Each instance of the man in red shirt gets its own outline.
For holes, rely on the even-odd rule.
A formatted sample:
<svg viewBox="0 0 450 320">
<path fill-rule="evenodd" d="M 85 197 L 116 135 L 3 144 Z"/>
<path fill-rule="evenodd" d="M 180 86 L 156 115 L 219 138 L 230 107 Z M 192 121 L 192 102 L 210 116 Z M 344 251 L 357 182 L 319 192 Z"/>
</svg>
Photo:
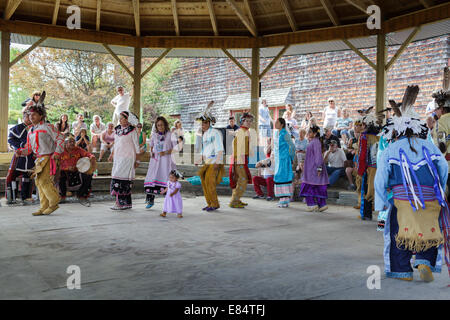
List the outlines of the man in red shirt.
<svg viewBox="0 0 450 320">
<path fill-rule="evenodd" d="M 67 187 L 77 188 L 79 186 L 77 193 L 77 196 L 81 204 L 87 206 L 91 206 L 88 198 L 90 194 L 92 178 L 92 174 L 82 173 L 78 172 L 76 165 L 79 159 L 83 157 L 88 157 L 91 162 L 91 169 L 95 164 L 96 160 L 94 155 L 75 145 L 75 140 L 72 136 L 65 140 L 64 152 L 60 155 L 60 168 L 61 172 L 60 174 L 59 185 L 61 197 L 61 202 L 64 202 L 66 197 Z M 90 173 L 91 170 L 87 172 Z"/>
</svg>

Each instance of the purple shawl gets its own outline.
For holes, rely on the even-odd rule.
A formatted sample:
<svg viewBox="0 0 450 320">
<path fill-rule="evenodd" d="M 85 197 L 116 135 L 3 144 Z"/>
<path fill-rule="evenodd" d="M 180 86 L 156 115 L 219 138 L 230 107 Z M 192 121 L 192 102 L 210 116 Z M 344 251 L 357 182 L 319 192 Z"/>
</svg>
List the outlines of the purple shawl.
<svg viewBox="0 0 450 320">
<path fill-rule="evenodd" d="M 307 184 L 316 185 L 328 185 L 329 181 L 327 172 L 325 164 L 323 160 L 321 143 L 318 138 L 314 138 L 308 145 L 306 150 L 306 154 L 304 164 L 304 168 L 302 176 L 302 182 Z M 322 166 L 322 172 L 319 177 L 317 173 L 317 168 Z"/>
</svg>

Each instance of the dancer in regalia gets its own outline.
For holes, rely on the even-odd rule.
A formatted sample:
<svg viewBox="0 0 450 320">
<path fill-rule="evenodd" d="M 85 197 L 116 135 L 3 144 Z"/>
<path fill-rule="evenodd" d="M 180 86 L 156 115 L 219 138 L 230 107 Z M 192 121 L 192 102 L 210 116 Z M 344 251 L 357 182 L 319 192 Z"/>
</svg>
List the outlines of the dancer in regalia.
<svg viewBox="0 0 450 320">
<path fill-rule="evenodd" d="M 224 147 L 222 133 L 218 130 L 213 128 L 212 126 L 216 121 L 210 110 L 214 102 L 212 100 L 205 110 L 197 116 L 196 120 L 201 122 L 200 132 L 198 132 L 196 150 L 201 152 L 201 158 L 203 165 L 198 173 L 200 177 L 203 191 L 207 204 L 202 210 L 209 212 L 216 210 L 220 207 L 217 194 L 216 187 L 222 180 L 224 173 L 224 166 L 223 161 Z M 196 165 L 198 165 L 197 160 L 196 161 Z"/>
<path fill-rule="evenodd" d="M 53 177 L 56 173 L 57 169 L 57 161 L 63 151 L 64 136 L 51 124 L 46 121 L 46 110 L 43 102 L 45 98 L 45 90 L 40 97 L 39 101 L 28 108 L 30 115 L 30 119 L 33 126 L 28 133 L 26 146 L 16 151 L 16 156 L 26 156 L 32 153 L 36 156 L 34 172 L 31 177 L 36 178 L 35 182 L 38 189 L 40 201 L 40 209 L 32 214 L 35 216 L 50 214 L 59 208 L 60 196 L 54 184 Z"/>
<path fill-rule="evenodd" d="M 7 204 L 15 204 L 18 193 L 16 182 L 17 177 L 21 176 L 21 197 L 23 205 L 29 204 L 27 199 L 31 198 L 31 189 L 32 183 L 30 178 L 34 164 L 34 157 L 32 153 L 27 156 L 19 157 L 13 156 L 6 180 L 6 188 Z M 26 146 L 27 140 L 28 130 L 32 124 L 29 118 L 30 117 L 26 106 L 22 111 L 23 117 L 23 122 L 11 128 L 9 133 L 8 142 L 12 148 L 16 150 Z"/>
<path fill-rule="evenodd" d="M 445 158 L 437 147 L 427 139 L 428 128 L 425 123 L 413 109 L 413 105 L 415 101 L 419 90 L 418 86 L 409 86 L 406 90 L 403 100 L 399 105 L 392 100 L 389 101 L 395 114 L 383 128 L 382 134 L 390 143 L 381 155 L 375 178 L 375 211 L 388 210 L 388 215 L 384 230 L 384 253 L 385 271 L 387 277 L 409 281 L 413 281 L 413 270 L 410 260 L 415 253 L 415 259 L 413 267 L 418 269 L 420 277 L 425 283 L 434 280 L 432 272 L 441 272 L 442 258 L 443 254 L 450 274 L 450 243 L 449 234 L 450 230 L 448 205 L 445 200 L 444 190 L 447 181 L 448 165 Z M 393 199 L 388 200 L 388 192 L 393 191 Z"/>
<path fill-rule="evenodd" d="M 249 157 L 253 157 L 253 149 L 251 141 L 250 129 L 254 116 L 248 113 L 244 113 L 240 120 L 240 128 L 235 132 L 235 136 L 233 142 L 233 151 L 231 158 L 229 170 L 230 186 L 232 189 L 232 195 L 229 206 L 233 208 L 243 208 L 248 204 L 241 201 L 241 198 L 245 192 L 247 185 L 252 183 L 252 178 L 248 167 Z"/>
<path fill-rule="evenodd" d="M 359 120 L 362 124 L 363 128 L 359 139 L 356 165 L 357 173 L 362 179 L 358 181 L 360 188 L 359 202 L 360 204 L 360 218 L 363 220 L 372 220 L 373 206 L 374 192 L 373 183 L 377 168 L 377 156 L 379 140 L 378 134 L 380 130 L 380 119 L 371 112 L 374 107 L 370 107 L 365 110 L 359 110 L 360 116 Z"/>
</svg>

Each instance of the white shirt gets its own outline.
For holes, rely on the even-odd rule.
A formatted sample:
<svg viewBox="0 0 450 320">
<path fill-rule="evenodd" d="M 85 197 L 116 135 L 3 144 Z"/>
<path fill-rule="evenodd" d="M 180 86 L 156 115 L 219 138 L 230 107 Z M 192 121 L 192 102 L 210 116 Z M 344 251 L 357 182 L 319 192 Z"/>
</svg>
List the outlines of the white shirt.
<svg viewBox="0 0 450 320">
<path fill-rule="evenodd" d="M 325 108 L 324 113 L 325 115 L 323 127 L 325 128 L 329 127 L 334 128 L 337 118 L 337 111 L 336 107 L 333 109 L 328 106 L 328 107 Z"/>
<path fill-rule="evenodd" d="M 90 125 L 90 129 L 91 133 L 96 134 L 94 135 L 99 135 L 104 131 L 106 130 L 106 125 L 100 122 L 99 127 L 95 124 L 95 122 Z"/>
<path fill-rule="evenodd" d="M 77 135 L 77 134 L 75 134 L 76 129 L 78 126 L 78 121 L 76 121 L 72 123 L 72 133 L 75 135 Z M 87 124 L 84 122 L 83 121 L 78 129 L 78 134 L 81 130 L 82 129 L 86 129 L 87 131 Z"/>
<path fill-rule="evenodd" d="M 118 115 L 122 112 L 125 111 L 129 111 L 129 106 L 131 98 L 129 94 L 128 93 L 124 93 L 121 97 L 121 95 L 117 95 L 111 102 L 111 104 L 115 106 L 115 110 L 114 113 Z"/>
<path fill-rule="evenodd" d="M 335 153 L 329 152 L 328 157 L 328 166 L 336 168 L 340 168 L 344 167 L 344 163 L 347 159 L 345 153 L 342 149 L 338 148 Z"/>
<path fill-rule="evenodd" d="M 221 132 L 217 130 L 210 127 L 207 131 L 203 133 L 202 140 L 202 154 L 207 164 L 216 163 L 220 163 L 222 159 L 217 159 L 217 154 L 224 151 L 223 142 Z"/>
</svg>

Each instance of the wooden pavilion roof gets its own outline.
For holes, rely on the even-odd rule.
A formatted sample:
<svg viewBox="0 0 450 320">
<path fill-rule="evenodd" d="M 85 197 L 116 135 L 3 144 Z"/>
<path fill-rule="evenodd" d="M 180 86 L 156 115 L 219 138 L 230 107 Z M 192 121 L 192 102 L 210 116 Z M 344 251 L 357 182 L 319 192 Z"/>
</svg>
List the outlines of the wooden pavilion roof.
<svg viewBox="0 0 450 320">
<path fill-rule="evenodd" d="M 367 7 L 374 4 L 380 7 L 384 21 L 383 32 L 387 33 L 405 29 L 418 25 L 450 18 L 450 1 L 442 0 L 198 0 L 170 0 L 166 1 L 144 0 L 0 0 L 0 9 L 3 13 L 3 19 L 0 19 L 0 31 L 30 35 L 135 47 L 174 48 L 238 48 L 271 47 L 302 43 L 362 37 L 376 34 L 378 30 L 369 30 L 365 24 L 368 18 Z M 68 17 L 67 8 L 73 5 L 79 6 L 81 13 L 81 30 L 70 30 L 65 26 Z"/>
</svg>

